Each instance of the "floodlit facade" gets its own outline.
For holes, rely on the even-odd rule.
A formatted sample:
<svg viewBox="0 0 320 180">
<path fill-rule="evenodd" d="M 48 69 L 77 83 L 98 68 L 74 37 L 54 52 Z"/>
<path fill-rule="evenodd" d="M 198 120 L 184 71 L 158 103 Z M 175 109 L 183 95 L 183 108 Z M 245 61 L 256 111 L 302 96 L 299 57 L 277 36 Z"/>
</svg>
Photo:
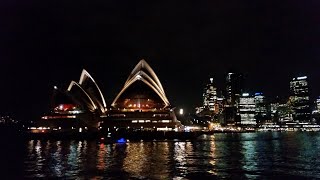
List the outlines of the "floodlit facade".
<svg viewBox="0 0 320 180">
<path fill-rule="evenodd" d="M 301 77 L 293 78 L 291 82 L 290 83 L 290 92 L 291 94 L 290 99 L 293 112 L 293 118 L 295 121 L 302 122 L 310 122 L 311 118 L 311 113 L 309 92 L 309 88 L 307 78 L 307 76 L 303 76 Z"/>
<path fill-rule="evenodd" d="M 166 96 L 163 86 L 153 70 L 145 60 L 141 60 L 135 67 L 130 74 L 123 87 L 113 101 L 111 107 L 106 116 L 101 123 L 102 128 L 113 127 L 116 129 L 128 129 L 151 130 L 173 130 L 177 128 L 181 125 L 179 121 L 177 121 L 175 114 Z"/>
</svg>

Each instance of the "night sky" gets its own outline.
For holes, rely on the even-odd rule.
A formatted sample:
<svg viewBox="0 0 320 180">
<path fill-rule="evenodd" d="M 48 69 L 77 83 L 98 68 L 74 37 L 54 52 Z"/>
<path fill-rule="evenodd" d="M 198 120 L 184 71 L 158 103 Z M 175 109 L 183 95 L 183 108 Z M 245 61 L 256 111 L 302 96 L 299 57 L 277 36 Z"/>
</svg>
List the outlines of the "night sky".
<svg viewBox="0 0 320 180">
<path fill-rule="evenodd" d="M 320 95 L 319 73 L 320 63 L 320 2 L 316 0 L 312 1 L 294 0 L 281 1 L 277 0 L 241 1 L 210 0 L 206 1 L 144 1 L 102 0 L 59 0 L 55 1 L 41 0 L 1 0 L 0 5 L 0 107 L 0 113 L 13 115 L 23 120 L 37 118 L 47 110 L 54 84 L 61 88 L 66 88 L 72 79 L 78 81 L 83 67 L 94 77 L 110 104 L 122 87 L 129 74 L 140 59 L 145 59 L 155 71 L 163 85 L 171 104 L 179 108 L 191 109 L 201 104 L 203 86 L 211 76 L 220 90 L 224 87 L 224 77 L 226 72 L 231 69 L 244 73 L 246 77 L 246 88 L 251 92 L 263 92 L 268 97 L 280 96 L 284 97 L 288 96 L 290 79 L 295 76 L 308 75 L 313 97 Z"/>
</svg>

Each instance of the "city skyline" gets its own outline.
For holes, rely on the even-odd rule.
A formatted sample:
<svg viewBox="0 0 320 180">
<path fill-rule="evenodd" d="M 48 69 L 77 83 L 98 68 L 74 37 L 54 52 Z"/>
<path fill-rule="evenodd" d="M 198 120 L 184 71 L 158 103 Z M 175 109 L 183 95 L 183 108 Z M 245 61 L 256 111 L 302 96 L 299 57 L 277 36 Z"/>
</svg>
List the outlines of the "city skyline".
<svg viewBox="0 0 320 180">
<path fill-rule="evenodd" d="M 49 103 L 50 94 L 54 86 L 65 88 L 68 84 L 67 79 L 76 79 L 82 69 L 88 70 L 96 79 L 109 103 L 116 96 L 133 66 L 141 59 L 145 59 L 153 68 L 161 80 L 168 97 L 173 105 L 190 110 L 194 107 L 201 105 L 203 89 L 209 78 L 213 77 L 218 91 L 224 89 L 225 74 L 231 69 L 246 74 L 246 87 L 255 92 L 263 92 L 267 97 L 284 96 L 289 96 L 289 82 L 295 77 L 307 75 L 309 80 L 313 99 L 319 95 L 320 87 L 318 83 L 319 49 L 319 2 L 281 2 L 274 1 L 250 2 L 210 2 L 177 4 L 173 2 L 160 4 L 150 3 L 127 2 L 123 4 L 115 1 L 109 2 L 97 2 L 70 4 L 66 2 L 57 2 L 53 4 L 46 2 L 24 2 L 16 3 L 12 2 L 2 3 L 1 8 L 7 9 L 0 14 L 2 27 L 0 31 L 1 42 L 0 51 L 1 80 L 5 88 L 1 88 L 1 112 L 16 114 L 20 117 L 35 118 L 45 112 Z"/>
</svg>

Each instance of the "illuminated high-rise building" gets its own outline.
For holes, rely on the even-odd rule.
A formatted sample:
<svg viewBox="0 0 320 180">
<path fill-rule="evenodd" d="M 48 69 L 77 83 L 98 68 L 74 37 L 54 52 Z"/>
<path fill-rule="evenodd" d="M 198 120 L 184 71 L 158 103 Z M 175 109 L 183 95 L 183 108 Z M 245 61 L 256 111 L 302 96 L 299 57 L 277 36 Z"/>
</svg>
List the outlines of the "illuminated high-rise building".
<svg viewBox="0 0 320 180">
<path fill-rule="evenodd" d="M 239 111 L 241 119 L 240 124 L 243 125 L 256 125 L 256 121 L 255 117 L 256 109 L 255 97 L 250 95 L 249 93 L 243 93 L 241 97 L 240 98 L 239 107 Z"/>
<path fill-rule="evenodd" d="M 264 121 L 267 120 L 267 105 L 265 96 L 261 93 L 255 93 L 255 96 L 254 96 L 256 108 L 255 110 L 257 122 L 260 123 L 266 122 Z"/>
<path fill-rule="evenodd" d="M 227 124 L 229 124 L 240 123 L 239 112 L 239 103 L 241 94 L 243 90 L 244 78 L 242 74 L 233 72 L 228 72 L 226 78 L 226 92 L 225 96 L 226 100 L 226 104 L 224 109 L 225 111 L 225 120 Z"/>
<path fill-rule="evenodd" d="M 290 92 L 291 94 L 290 99 L 291 105 L 293 112 L 293 118 L 295 121 L 304 122 L 309 122 L 311 119 L 310 96 L 309 98 L 309 88 L 307 78 L 307 76 L 303 76 L 301 77 L 293 78 L 291 82 L 290 83 Z"/>
<path fill-rule="evenodd" d="M 217 89 L 214 85 L 213 82 L 213 78 L 210 78 L 210 82 L 206 85 L 203 94 L 203 105 L 204 109 L 208 109 L 213 112 L 215 111 L 215 106 L 217 99 Z"/>
<path fill-rule="evenodd" d="M 244 84 L 244 78 L 242 74 L 240 73 L 229 72 L 227 75 L 226 80 L 226 95 L 227 103 L 232 106 L 237 106 L 238 102 L 239 104 L 239 99 L 242 93 Z"/>
</svg>

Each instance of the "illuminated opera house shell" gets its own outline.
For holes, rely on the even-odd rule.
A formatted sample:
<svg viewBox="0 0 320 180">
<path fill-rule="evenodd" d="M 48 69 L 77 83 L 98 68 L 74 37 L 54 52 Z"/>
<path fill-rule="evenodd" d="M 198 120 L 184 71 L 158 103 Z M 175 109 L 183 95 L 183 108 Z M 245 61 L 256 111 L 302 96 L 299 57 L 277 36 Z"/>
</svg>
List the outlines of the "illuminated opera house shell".
<svg viewBox="0 0 320 180">
<path fill-rule="evenodd" d="M 112 103 L 106 119 L 104 120 L 105 126 L 113 126 L 121 128 L 125 127 L 130 128 L 138 128 L 162 130 L 165 129 L 175 129 L 180 122 L 177 120 L 173 110 L 172 110 L 162 85 L 156 74 L 145 60 L 141 60 L 135 67 L 130 74 L 123 87 Z"/>
<path fill-rule="evenodd" d="M 93 112 L 97 111 L 101 114 L 104 114 L 106 109 L 106 103 L 103 95 L 99 87 L 95 81 L 89 73 L 84 69 L 81 74 L 80 78 L 79 83 L 72 81 L 71 82 L 67 90 L 80 104 L 85 104 L 90 111 Z"/>
<path fill-rule="evenodd" d="M 75 129 L 80 126 L 93 127 L 97 127 L 98 121 L 101 116 L 105 115 L 106 109 L 106 103 L 103 95 L 99 87 L 95 81 L 89 73 L 84 69 L 81 74 L 79 82 L 71 81 L 71 82 L 66 91 L 60 90 L 55 86 L 51 102 L 51 109 L 50 113 L 41 117 L 42 121 L 39 122 L 39 126 L 47 127 L 48 126 L 57 128 L 61 129 L 66 128 Z"/>
</svg>

